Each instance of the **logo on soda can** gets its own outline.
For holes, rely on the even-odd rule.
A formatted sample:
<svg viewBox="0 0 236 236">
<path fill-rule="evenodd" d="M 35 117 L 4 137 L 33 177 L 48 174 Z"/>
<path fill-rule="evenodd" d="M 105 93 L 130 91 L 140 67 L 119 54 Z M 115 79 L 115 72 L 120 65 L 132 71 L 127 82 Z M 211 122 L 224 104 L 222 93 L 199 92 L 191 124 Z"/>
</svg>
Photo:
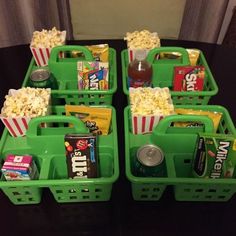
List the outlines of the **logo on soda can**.
<svg viewBox="0 0 236 236">
<path fill-rule="evenodd" d="M 166 170 L 165 166 L 164 157 L 163 151 L 158 147 L 152 144 L 148 144 L 143 146 L 138 149 L 136 154 L 135 171 L 137 176 L 144 177 L 158 177 L 165 176 L 165 170 Z"/>
</svg>

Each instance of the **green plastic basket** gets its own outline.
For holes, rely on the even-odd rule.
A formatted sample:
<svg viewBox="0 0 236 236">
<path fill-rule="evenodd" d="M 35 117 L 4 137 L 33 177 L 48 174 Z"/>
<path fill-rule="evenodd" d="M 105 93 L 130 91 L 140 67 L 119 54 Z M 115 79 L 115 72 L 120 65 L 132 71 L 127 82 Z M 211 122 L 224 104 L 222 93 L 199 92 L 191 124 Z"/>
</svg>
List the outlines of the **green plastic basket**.
<svg viewBox="0 0 236 236">
<path fill-rule="evenodd" d="M 205 105 L 209 103 L 210 98 L 218 93 L 218 87 L 216 83 L 210 70 L 206 60 L 202 52 L 200 50 L 200 57 L 199 55 L 198 65 L 203 65 L 205 68 L 205 78 L 204 87 L 203 91 L 190 91 L 186 92 L 172 91 L 174 72 L 174 66 L 185 66 L 190 64 L 188 53 L 185 48 L 177 47 L 161 47 L 153 49 L 149 52 L 147 57 L 147 61 L 151 63 L 153 67 L 153 87 L 168 87 L 170 90 L 173 102 L 176 105 Z M 122 71 L 123 91 L 127 97 L 129 104 L 129 92 L 127 84 L 128 78 L 127 71 L 128 73 L 128 50 L 124 49 L 121 53 Z M 156 55 L 163 52 L 177 52 L 182 54 L 181 59 L 166 59 L 156 60 Z"/>
<path fill-rule="evenodd" d="M 24 80 L 22 85 L 23 87 L 30 86 L 30 76 L 32 72 L 36 69 L 41 68 L 46 68 L 50 70 L 52 79 L 55 81 L 54 86 L 51 92 L 53 104 L 69 104 L 73 105 L 77 104 L 94 105 L 111 105 L 113 96 L 117 89 L 117 74 L 116 53 L 115 49 L 109 48 L 109 90 L 78 90 L 77 67 L 77 61 L 80 60 L 94 61 L 93 57 L 90 51 L 86 47 L 77 45 L 64 45 L 62 46 L 54 47 L 51 52 L 48 64 L 50 64 L 46 67 L 37 67 L 37 66 L 33 57 L 28 69 Z M 85 57 L 75 58 L 71 58 L 70 56 L 63 58 L 58 58 L 62 51 L 66 55 L 71 55 L 71 51 L 79 51 L 83 53 Z"/>
<path fill-rule="evenodd" d="M 80 202 L 103 201 L 107 201 L 111 198 L 112 185 L 117 180 L 119 175 L 118 156 L 117 137 L 116 114 L 115 109 L 110 106 L 103 106 L 112 108 L 112 118 L 109 135 L 98 135 L 98 153 L 100 177 L 96 178 L 68 179 L 64 142 L 64 135 L 67 133 L 87 133 L 88 130 L 82 121 L 75 117 L 69 116 L 65 116 L 65 111 L 64 106 L 54 106 L 52 109 L 52 115 L 42 117 L 34 118 L 30 121 L 26 136 L 15 138 L 11 136 L 5 128 L 2 136 L 0 146 L 0 163 L 2 163 L 7 154 L 23 155 L 28 154 L 32 155 L 39 170 L 39 179 L 28 181 L 4 181 L 2 176 L 0 183 L 0 187 L 2 190 L 14 204 L 36 204 L 41 202 L 41 195 L 44 188 L 49 188 L 56 201 L 60 203 L 68 202 Z M 47 127 L 41 127 L 40 123 L 47 123 Z M 73 127 L 68 126 L 68 124 L 73 124 Z"/>
<path fill-rule="evenodd" d="M 197 137 L 197 132 L 213 132 L 213 123 L 207 116 L 183 115 L 174 115 L 168 116 L 162 119 L 150 134 L 133 134 L 132 131 L 130 105 L 124 109 L 125 135 L 126 176 L 131 183 L 133 199 L 141 201 L 156 201 L 160 199 L 168 186 L 173 189 L 176 201 L 228 201 L 236 191 L 236 181 L 235 177 L 231 179 L 205 179 L 192 177 L 192 165 Z M 137 149 L 146 144 L 154 144 L 160 147 L 164 151 L 166 166 L 166 174 L 161 177 L 139 177 L 135 175 L 134 166 Z M 185 108 L 200 109 L 210 111 L 217 111 L 222 113 L 222 116 L 217 133 L 224 135 L 233 135 L 236 137 L 235 127 L 228 112 L 224 107 L 215 105 L 177 105 L 176 108 Z M 191 121 L 199 121 L 204 124 L 204 127 L 184 128 L 170 126 L 171 123 L 177 121 Z"/>
</svg>

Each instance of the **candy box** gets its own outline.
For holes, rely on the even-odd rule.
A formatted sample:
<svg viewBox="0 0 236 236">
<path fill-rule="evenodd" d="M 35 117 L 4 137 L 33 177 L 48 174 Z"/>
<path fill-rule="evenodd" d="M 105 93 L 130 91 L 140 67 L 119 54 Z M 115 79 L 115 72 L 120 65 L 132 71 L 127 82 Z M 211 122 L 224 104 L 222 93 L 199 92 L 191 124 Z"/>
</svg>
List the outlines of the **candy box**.
<svg viewBox="0 0 236 236">
<path fill-rule="evenodd" d="M 193 176 L 201 178 L 211 178 L 215 179 L 222 178 L 233 178 L 234 176 L 236 161 L 236 140 L 234 136 L 218 134 L 214 134 L 200 133 L 198 139 L 194 156 L 193 169 Z"/>
<path fill-rule="evenodd" d="M 33 160 L 32 156 L 28 155 L 22 155 L 24 156 L 18 155 L 8 155 L 1 169 L 2 173 L 6 180 L 28 180 L 37 179 L 38 177 L 38 172 L 37 167 L 34 161 Z"/>
<path fill-rule="evenodd" d="M 68 172 L 68 177 L 73 179 L 76 178 L 94 178 L 98 177 L 98 168 L 97 147 L 96 138 L 97 137 L 92 134 L 66 134 L 64 140 L 65 140 L 66 160 Z"/>
<path fill-rule="evenodd" d="M 173 91 L 202 91 L 204 86 L 205 71 L 205 67 L 203 66 L 178 66 L 174 68 L 174 72 Z"/>
<path fill-rule="evenodd" d="M 77 65 L 78 75 L 78 89 L 81 90 L 108 90 L 109 88 L 109 81 L 108 83 L 109 75 L 109 63 L 107 62 L 91 61 L 93 62 L 83 61 L 78 61 Z"/>
<path fill-rule="evenodd" d="M 25 135 L 28 128 L 28 124 L 33 117 L 42 116 L 50 114 L 50 97 L 51 91 L 50 89 L 32 88 L 26 87 L 28 88 L 22 88 L 17 90 L 13 89 L 9 90 L 8 94 L 1 110 L 0 118 L 5 126 L 13 137 L 20 137 Z"/>
<path fill-rule="evenodd" d="M 57 30 L 55 27 L 50 30 L 34 31 L 33 36 L 30 45 L 30 49 L 36 62 L 37 66 L 47 66 L 50 55 L 50 53 L 53 47 L 57 46 L 64 45 L 66 40 L 66 31 L 61 31 Z M 63 53 L 61 53 L 60 56 L 63 57 Z"/>
</svg>

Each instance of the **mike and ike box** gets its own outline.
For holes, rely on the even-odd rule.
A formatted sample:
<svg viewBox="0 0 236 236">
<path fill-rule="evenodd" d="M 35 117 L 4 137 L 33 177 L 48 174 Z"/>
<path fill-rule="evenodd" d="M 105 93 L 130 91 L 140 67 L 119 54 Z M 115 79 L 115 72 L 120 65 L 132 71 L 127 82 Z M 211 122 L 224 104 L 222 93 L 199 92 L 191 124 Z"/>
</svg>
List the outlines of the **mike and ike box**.
<svg viewBox="0 0 236 236">
<path fill-rule="evenodd" d="M 218 179 L 219 178 L 235 178 L 236 152 L 236 137 L 229 135 L 215 134 L 199 133 L 195 152 L 195 156 L 193 164 L 193 174 L 195 177 L 208 178 Z"/>
<path fill-rule="evenodd" d="M 66 134 L 64 138 L 65 144 L 66 154 L 66 158 L 68 173 L 68 177 L 73 179 L 78 178 L 94 178 L 98 177 L 98 167 L 97 144 L 97 136 L 94 135 L 90 133 L 88 134 Z"/>
</svg>

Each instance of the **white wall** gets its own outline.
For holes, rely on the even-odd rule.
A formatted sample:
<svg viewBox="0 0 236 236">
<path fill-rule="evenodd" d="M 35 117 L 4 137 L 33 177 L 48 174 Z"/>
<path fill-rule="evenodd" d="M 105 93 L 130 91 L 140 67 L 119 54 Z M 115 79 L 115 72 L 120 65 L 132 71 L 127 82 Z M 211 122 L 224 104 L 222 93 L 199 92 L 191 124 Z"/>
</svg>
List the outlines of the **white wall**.
<svg viewBox="0 0 236 236">
<path fill-rule="evenodd" d="M 126 33 L 136 30 L 148 29 L 149 31 L 158 32 L 160 38 L 178 38 L 179 31 L 180 29 L 186 0 L 108 0 L 70 0 L 71 13 L 74 37 L 76 39 L 116 39 L 123 38 Z"/>
</svg>

